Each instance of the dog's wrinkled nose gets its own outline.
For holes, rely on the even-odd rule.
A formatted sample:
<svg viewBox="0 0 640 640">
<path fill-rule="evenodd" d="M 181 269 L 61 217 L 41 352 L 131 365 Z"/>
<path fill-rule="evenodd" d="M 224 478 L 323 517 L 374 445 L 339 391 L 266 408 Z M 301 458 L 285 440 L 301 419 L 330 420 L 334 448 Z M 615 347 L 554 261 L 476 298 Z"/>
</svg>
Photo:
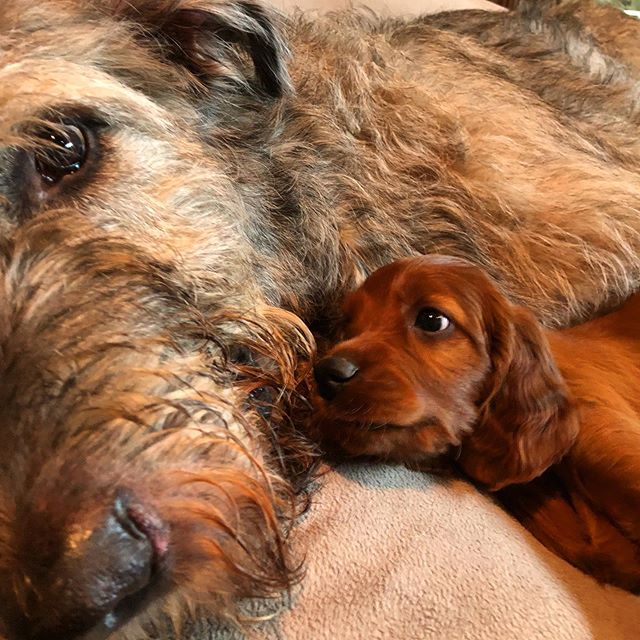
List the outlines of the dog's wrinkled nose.
<svg viewBox="0 0 640 640">
<path fill-rule="evenodd" d="M 327 357 L 320 360 L 314 367 L 314 375 L 320 396 L 326 400 L 330 400 L 334 398 L 343 387 L 357 375 L 359 369 L 356 364 L 342 357 Z"/>
<path fill-rule="evenodd" d="M 94 640 L 107 637 L 133 614 L 144 598 L 153 580 L 157 565 L 168 546 L 168 530 L 153 511 L 133 500 L 126 491 L 118 491 L 110 508 L 91 526 L 80 524 L 71 526 L 61 546 L 58 557 L 51 564 L 46 576 L 39 570 L 37 590 L 39 596 L 16 621 L 17 637 L 32 640 L 67 640 L 78 638 Z"/>
</svg>

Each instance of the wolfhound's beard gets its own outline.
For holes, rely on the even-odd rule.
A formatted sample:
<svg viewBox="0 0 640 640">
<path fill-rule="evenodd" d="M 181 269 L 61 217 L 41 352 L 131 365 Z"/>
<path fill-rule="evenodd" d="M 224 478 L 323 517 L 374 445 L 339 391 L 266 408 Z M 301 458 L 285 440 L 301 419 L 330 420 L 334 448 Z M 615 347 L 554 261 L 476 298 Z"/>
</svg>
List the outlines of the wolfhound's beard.
<svg viewBox="0 0 640 640">
<path fill-rule="evenodd" d="M 199 308 L 190 290 L 176 285 L 171 270 L 121 242 L 86 233 L 84 241 L 72 241 L 56 221 L 32 226 L 26 243 L 20 237 L 2 247 L 1 313 L 2 377 L 13 382 L 2 387 L 1 433 L 5 451 L 11 441 L 15 453 L 2 462 L 12 480 L 11 495 L 3 495 L 0 567 L 4 613 L 18 637 L 65 638 L 96 628 L 116 628 L 151 602 L 172 616 L 177 601 L 218 616 L 237 617 L 235 605 L 241 597 L 277 595 L 301 577 L 299 561 L 288 556 L 284 538 L 300 504 L 290 479 L 309 470 L 313 451 L 284 417 L 294 399 L 314 342 L 302 323 L 292 315 L 260 304 L 245 310 L 230 310 L 209 300 L 207 308 Z M 133 560 L 121 557 L 126 550 Z"/>
</svg>

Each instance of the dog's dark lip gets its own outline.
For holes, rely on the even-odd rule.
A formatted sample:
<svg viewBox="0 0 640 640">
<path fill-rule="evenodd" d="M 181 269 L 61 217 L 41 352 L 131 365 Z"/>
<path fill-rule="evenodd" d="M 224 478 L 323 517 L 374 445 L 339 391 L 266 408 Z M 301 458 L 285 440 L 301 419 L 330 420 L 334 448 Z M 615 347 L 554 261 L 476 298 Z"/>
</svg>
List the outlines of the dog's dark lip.
<svg viewBox="0 0 640 640">
<path fill-rule="evenodd" d="M 162 591 L 162 581 L 156 576 L 145 589 L 125 598 L 111 611 L 104 615 L 102 619 L 89 631 L 74 640 L 105 640 L 122 627 L 153 601 Z"/>
<path fill-rule="evenodd" d="M 372 432 L 383 431 L 396 431 L 403 430 L 411 428 L 410 426 L 402 426 L 389 423 L 373 424 L 367 425 L 367 430 Z"/>
<path fill-rule="evenodd" d="M 436 426 L 440 423 L 434 417 L 430 419 L 425 419 L 409 424 L 400 425 L 390 422 L 371 423 L 366 425 L 367 430 L 375 432 L 378 431 L 416 431 L 428 427 Z"/>
<path fill-rule="evenodd" d="M 340 421 L 341 426 L 347 429 L 359 430 L 369 432 L 399 431 L 408 429 L 417 428 L 425 424 L 421 423 L 413 425 L 399 425 L 391 422 L 352 420 L 342 418 Z"/>
</svg>

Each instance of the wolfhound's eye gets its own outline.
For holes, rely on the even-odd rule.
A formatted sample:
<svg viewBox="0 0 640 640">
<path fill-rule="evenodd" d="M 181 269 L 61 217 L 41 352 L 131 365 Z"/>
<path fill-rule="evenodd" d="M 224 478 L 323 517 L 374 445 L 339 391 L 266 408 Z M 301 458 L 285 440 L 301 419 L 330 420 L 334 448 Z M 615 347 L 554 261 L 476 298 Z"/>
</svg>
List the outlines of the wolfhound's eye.
<svg viewBox="0 0 640 640">
<path fill-rule="evenodd" d="M 35 154 L 35 167 L 46 185 L 53 186 L 57 184 L 66 177 L 75 174 L 81 170 L 87 159 L 90 148 L 90 136 L 87 130 L 80 125 L 62 124 L 58 126 L 43 128 L 37 132 L 38 137 L 44 142 Z"/>
<path fill-rule="evenodd" d="M 419 311 L 415 321 L 415 326 L 420 329 L 426 332 L 433 333 L 441 332 L 449 328 L 452 324 L 449 318 L 437 309 L 433 308 L 424 308 Z"/>
</svg>

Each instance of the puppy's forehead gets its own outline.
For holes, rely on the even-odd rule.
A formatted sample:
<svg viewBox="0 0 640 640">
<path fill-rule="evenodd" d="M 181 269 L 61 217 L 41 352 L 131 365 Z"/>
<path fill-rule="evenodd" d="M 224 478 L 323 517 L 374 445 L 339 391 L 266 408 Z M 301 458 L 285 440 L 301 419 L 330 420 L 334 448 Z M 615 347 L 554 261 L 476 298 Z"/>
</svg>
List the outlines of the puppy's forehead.
<svg viewBox="0 0 640 640">
<path fill-rule="evenodd" d="M 359 288 L 349 294 L 346 298 L 342 306 L 344 313 L 349 316 L 353 315 L 364 310 L 368 313 L 367 309 L 370 307 L 378 307 L 393 301 L 394 295 L 397 290 L 395 283 L 402 273 L 402 269 L 397 262 L 382 267 L 371 274 Z"/>
<path fill-rule="evenodd" d="M 394 299 L 411 305 L 415 300 L 426 296 L 451 295 L 455 296 L 479 288 L 481 276 L 480 270 L 466 261 L 448 256 L 431 255 L 405 259 L 389 264 L 375 272 L 364 282 L 361 292 L 379 299 Z"/>
<path fill-rule="evenodd" d="M 458 322 L 464 324 L 483 306 L 482 296 L 488 281 L 482 270 L 466 261 L 448 256 L 431 255 L 399 260 L 375 271 L 360 288 L 346 298 L 343 309 L 348 322 L 368 325 L 384 325 L 396 322 L 407 313 L 414 313 L 417 307 L 433 306 L 453 317 Z"/>
</svg>

